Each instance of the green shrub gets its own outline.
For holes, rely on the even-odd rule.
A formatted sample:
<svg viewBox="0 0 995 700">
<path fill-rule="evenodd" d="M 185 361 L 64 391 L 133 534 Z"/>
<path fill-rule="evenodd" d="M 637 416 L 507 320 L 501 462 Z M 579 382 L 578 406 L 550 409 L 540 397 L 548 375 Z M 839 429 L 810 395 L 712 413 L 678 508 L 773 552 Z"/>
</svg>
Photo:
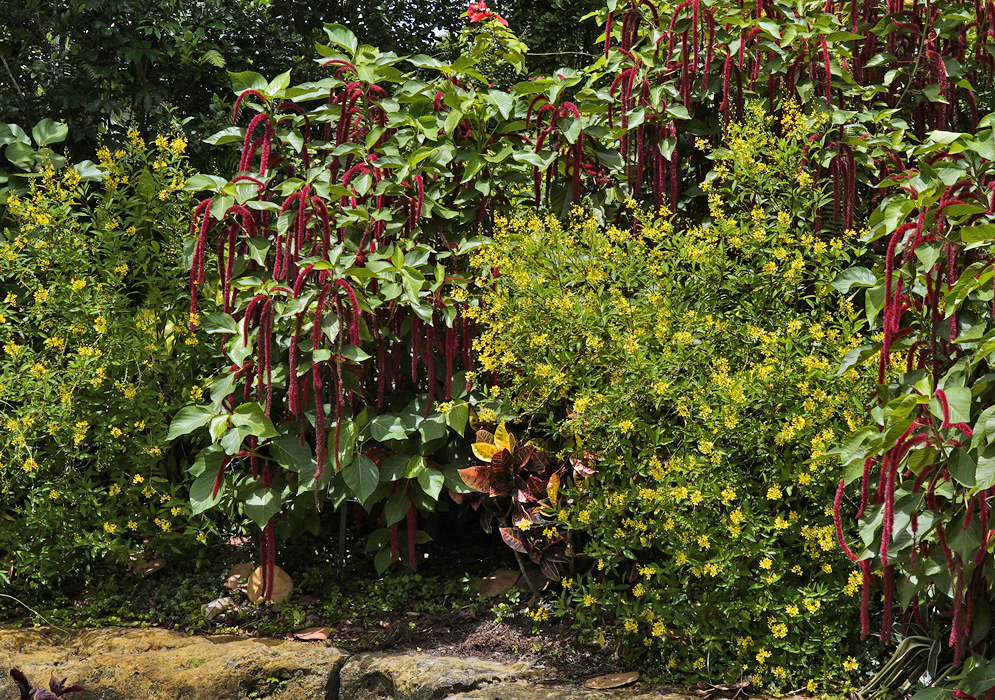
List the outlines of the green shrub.
<svg viewBox="0 0 995 700">
<path fill-rule="evenodd" d="M 802 115 L 789 103 L 779 124 L 754 105 L 743 124 L 730 124 L 722 147 L 712 151 L 714 168 L 701 185 L 708 195 L 710 214 L 701 224 L 673 219 L 668 212 L 633 211 L 625 221 L 604 225 L 577 209 L 566 223 L 532 214 L 497 221 L 496 245 L 477 254 L 478 266 L 497 273 L 481 281 L 484 291 L 477 314 L 485 326 L 479 343 L 481 364 L 511 385 L 514 412 L 561 435 L 565 451 L 597 472 L 564 492 L 570 499 L 550 528 L 585 537 L 590 566 L 565 582 L 555 613 L 573 612 L 591 640 L 603 634 L 630 656 L 654 654 L 679 679 L 751 676 L 756 684 L 775 690 L 836 688 L 849 682 L 856 667 L 853 624 L 859 605 L 853 567 L 836 547 L 831 505 L 838 476 L 825 447 L 860 420 L 853 400 L 868 396 L 868 376 L 860 367 L 835 375 L 841 358 L 861 342 L 858 314 L 833 283 L 858 252 L 853 231 L 835 232 L 821 226 L 829 197 L 813 182 L 805 162 L 808 137 L 826 126 L 824 114 Z"/>
<path fill-rule="evenodd" d="M 0 242 L 0 485 L 3 494 L 0 524 L 0 557 L 13 566 L 15 576 L 42 585 L 80 574 L 81 560 L 127 561 L 140 547 L 148 551 L 190 544 L 206 536 L 190 517 L 182 480 L 164 441 L 167 422 L 182 389 L 193 383 L 203 350 L 196 335 L 187 332 L 180 241 L 185 232 L 188 197 L 180 191 L 188 174 L 183 155 L 187 140 L 180 133 L 162 137 L 150 148 L 134 130 L 126 148 L 98 152 L 103 181 L 99 187 L 83 183 L 77 169 L 43 167 L 26 194 L 11 196 L 5 204 L 11 225 Z"/>
<path fill-rule="evenodd" d="M 995 216 L 990 205 L 995 156 L 991 147 L 995 114 L 981 119 L 979 133 L 938 132 L 907 152 L 905 160 L 915 164 L 886 183 L 898 185 L 871 215 L 867 240 L 888 244 L 872 269 L 856 268 L 849 275 L 866 285 L 865 317 L 870 328 L 881 331 L 854 352 L 851 361 L 868 360 L 881 368 L 881 383 L 862 425 L 837 448 L 843 463 L 838 513 L 859 527 L 846 545 L 866 572 L 865 584 L 868 600 L 883 599 L 883 615 L 862 615 L 863 632 L 878 634 L 883 641 L 919 634 L 912 651 L 898 647 L 892 672 L 874 680 L 876 685 L 912 690 L 931 661 L 930 677 L 941 680 L 966 662 L 958 691 L 978 697 L 995 683 L 995 668 L 971 658 L 991 636 L 990 592 L 993 572 L 990 502 L 995 489 L 995 399 L 992 370 L 995 332 L 992 328 L 992 242 L 995 238 Z M 930 697 L 952 697 L 950 688 Z"/>
</svg>

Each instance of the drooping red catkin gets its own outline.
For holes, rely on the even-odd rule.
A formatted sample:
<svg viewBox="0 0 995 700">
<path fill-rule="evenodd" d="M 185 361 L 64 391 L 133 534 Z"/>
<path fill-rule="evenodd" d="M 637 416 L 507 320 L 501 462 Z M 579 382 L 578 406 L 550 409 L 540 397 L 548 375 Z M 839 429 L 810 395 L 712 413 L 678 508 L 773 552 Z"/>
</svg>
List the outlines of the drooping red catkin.
<svg viewBox="0 0 995 700">
<path fill-rule="evenodd" d="M 349 331 L 349 343 L 355 346 L 359 346 L 361 342 L 359 324 L 362 313 L 354 290 L 347 280 L 340 278 L 333 281 L 333 285 L 343 288 L 350 300 L 352 309 L 348 331 Z"/>
<path fill-rule="evenodd" d="M 289 367 L 288 372 L 288 386 L 287 395 L 289 412 L 299 421 L 302 417 L 303 409 L 303 404 L 301 395 L 300 382 L 297 371 L 300 357 L 299 340 L 303 319 L 303 312 L 296 314 L 295 330 L 291 335 L 289 343 L 288 358 Z"/>
<path fill-rule="evenodd" d="M 417 386 L 419 365 L 421 358 L 421 354 L 419 345 L 421 333 L 421 321 L 417 316 L 413 315 L 411 319 L 411 380 Z"/>
<path fill-rule="evenodd" d="M 859 519 L 863 515 L 869 500 L 869 488 L 871 468 L 875 459 L 871 457 L 864 460 L 864 464 L 861 487 L 861 503 L 855 518 Z"/>
<path fill-rule="evenodd" d="M 893 532 L 895 495 L 895 483 L 898 466 L 896 447 L 886 454 L 883 461 L 884 482 L 883 487 L 884 502 L 880 554 L 882 565 L 887 568 L 889 564 L 889 550 Z"/>
<path fill-rule="evenodd" d="M 964 608 L 963 564 L 960 553 L 955 553 L 955 562 L 956 574 L 951 578 L 955 583 L 954 589 L 955 593 L 952 608 L 953 617 L 949 645 L 954 648 L 954 667 L 958 666 L 963 659 L 965 636 L 964 622 L 965 618 Z"/>
<path fill-rule="evenodd" d="M 409 566 L 416 569 L 416 547 L 417 525 L 417 508 L 412 504 L 409 508 L 406 515 L 407 533 L 408 544 Z M 410 492 L 410 483 L 409 485 L 409 494 Z"/>
<path fill-rule="evenodd" d="M 606 22 L 604 45 L 604 54 L 605 58 L 608 58 L 611 39 L 613 19 L 613 12 L 609 11 Z"/>
<path fill-rule="evenodd" d="M 191 267 L 190 286 L 191 296 L 190 313 L 192 317 L 196 314 L 197 304 L 198 286 L 204 282 L 204 261 L 207 236 L 213 225 L 213 218 L 210 214 L 211 198 L 207 198 L 196 207 L 192 218 L 190 231 L 191 235 L 197 228 L 197 222 L 200 217 L 199 234 L 193 252 Z M 193 330 L 193 322 L 191 318 L 191 330 Z"/>
<path fill-rule="evenodd" d="M 261 365 L 260 375 L 265 377 L 264 381 L 266 389 L 265 408 L 265 413 L 267 417 L 271 416 L 273 393 L 272 362 L 272 345 L 273 335 L 272 331 L 273 321 L 273 298 L 268 298 L 265 303 L 260 314 L 260 342 L 259 355 L 265 360 Z"/>
<path fill-rule="evenodd" d="M 720 105 L 719 110 L 724 116 L 727 122 L 730 117 L 729 110 L 729 94 L 731 70 L 734 56 L 730 53 L 726 58 L 723 70 L 722 101 Z"/>
<path fill-rule="evenodd" d="M 324 363 L 316 362 L 312 364 L 312 383 L 314 392 L 315 412 L 316 453 L 315 493 L 317 499 L 318 485 L 322 476 L 327 458 L 327 450 L 325 424 L 324 395 L 322 389 L 322 368 Z M 315 309 L 312 351 L 318 350 L 321 346 L 323 334 L 321 323 L 326 296 L 329 289 L 329 285 L 324 285 L 319 293 Z"/>
<path fill-rule="evenodd" d="M 872 577 L 869 560 L 863 560 L 857 563 L 861 570 L 862 578 L 861 605 L 861 639 L 865 639 L 870 633 L 870 590 L 872 582 Z"/>
<path fill-rule="evenodd" d="M 377 386 L 377 395 L 376 406 L 379 410 L 383 407 L 387 382 L 388 383 L 386 358 L 387 346 L 386 340 L 381 339 L 377 346 L 376 364 Z"/>
<path fill-rule="evenodd" d="M 446 367 L 445 374 L 445 379 L 443 391 L 443 401 L 450 401 L 452 390 L 453 363 L 456 350 L 456 332 L 454 327 L 451 325 L 446 327 L 444 344 L 445 350 L 445 363 Z"/>
<path fill-rule="evenodd" d="M 421 174 L 414 176 L 414 180 L 417 190 L 417 196 L 414 214 L 414 223 L 418 223 L 421 218 L 424 205 L 424 180 Z"/>
<path fill-rule="evenodd" d="M 254 96 L 261 100 L 264 104 L 268 104 L 269 100 L 259 92 L 253 89 L 247 89 L 240 93 L 236 101 L 233 111 L 233 116 L 232 120 L 234 124 L 237 121 L 242 101 L 247 97 Z"/>
<path fill-rule="evenodd" d="M 852 561 L 856 561 L 857 557 L 849 547 L 846 542 L 842 527 L 841 514 L 841 504 L 845 486 L 845 478 L 841 478 L 839 484 L 834 502 L 833 510 L 834 522 L 838 541 L 846 556 Z"/>
<path fill-rule="evenodd" d="M 231 456 L 225 455 L 222 459 L 218 469 L 216 479 L 213 486 L 211 496 L 212 499 L 216 498 L 222 484 L 225 471 L 232 458 Z"/>
</svg>

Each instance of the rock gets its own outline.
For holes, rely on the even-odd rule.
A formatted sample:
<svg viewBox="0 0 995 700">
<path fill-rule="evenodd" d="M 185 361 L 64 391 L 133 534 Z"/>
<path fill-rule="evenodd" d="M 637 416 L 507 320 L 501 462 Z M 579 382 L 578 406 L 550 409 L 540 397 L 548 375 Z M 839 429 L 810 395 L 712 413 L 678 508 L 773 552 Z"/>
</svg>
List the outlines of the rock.
<svg viewBox="0 0 995 700">
<path fill-rule="evenodd" d="M 479 688 L 469 692 L 443 696 L 444 700 L 689 700 L 689 696 L 675 691 L 662 688 L 624 688 L 597 691 L 578 687 L 553 687 L 539 686 L 522 681 L 518 681 Z"/>
<path fill-rule="evenodd" d="M 365 653 L 347 660 L 341 671 L 341 700 L 436 700 L 443 697 L 458 696 L 489 683 L 511 680 L 526 676 L 530 672 L 525 664 L 514 667 L 481 660 L 419 655 L 390 655 L 379 653 Z"/>
<path fill-rule="evenodd" d="M 330 645 L 270 639 L 251 639 L 235 637 L 195 637 L 160 629 L 100 629 L 68 634 L 37 629 L 33 630 L 0 630 L 0 658 L 5 666 L 0 683 L 0 700 L 17 700 L 18 692 L 5 673 L 12 667 L 20 668 L 35 685 L 46 685 L 51 673 L 89 688 L 91 692 L 74 694 L 73 700 L 241 700 L 248 697 L 268 697 L 274 700 L 338 700 L 338 674 L 346 655 Z"/>
<path fill-rule="evenodd" d="M 91 689 L 71 696 L 71 700 L 243 700 L 251 697 L 275 700 L 701 700 L 641 683 L 625 688 L 602 690 L 538 685 L 534 681 L 550 676 L 525 664 L 507 665 L 482 660 L 404 654 L 365 653 L 349 658 L 326 641 L 305 643 L 279 639 L 254 639 L 231 636 L 192 636 L 160 629 L 98 629 L 69 632 L 40 628 L 20 630 L 0 630 L 0 700 L 18 700 L 18 691 L 6 673 L 13 667 L 20 668 L 34 685 L 46 687 L 51 674 Z"/>
</svg>

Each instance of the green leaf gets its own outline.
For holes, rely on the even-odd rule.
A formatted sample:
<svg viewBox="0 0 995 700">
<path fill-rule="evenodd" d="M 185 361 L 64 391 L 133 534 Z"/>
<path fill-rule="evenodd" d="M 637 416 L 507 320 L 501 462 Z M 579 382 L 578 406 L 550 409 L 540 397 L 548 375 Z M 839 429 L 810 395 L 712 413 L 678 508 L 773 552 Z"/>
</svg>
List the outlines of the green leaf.
<svg viewBox="0 0 995 700">
<path fill-rule="evenodd" d="M 180 436 L 190 433 L 208 424 L 215 413 L 213 409 L 209 406 L 186 406 L 179 411 L 174 417 L 170 425 L 167 435 L 167 441 L 173 440 Z"/>
<path fill-rule="evenodd" d="M 423 491 L 434 499 L 432 500 L 437 500 L 445 483 L 445 479 L 443 474 L 437 470 L 433 469 L 426 469 L 417 476 L 417 480 Z"/>
<path fill-rule="evenodd" d="M 675 119 L 686 120 L 691 118 L 687 108 L 683 105 L 675 105 L 666 107 L 666 113 Z"/>
<path fill-rule="evenodd" d="M 299 437 L 295 435 L 284 435 L 270 441 L 270 455 L 276 462 L 289 471 L 313 477 L 316 470 L 316 461 L 310 446 L 306 443 L 302 447 Z"/>
<path fill-rule="evenodd" d="M 942 215 L 949 217 L 963 216 L 986 212 L 987 211 L 987 207 L 969 204 L 952 204 L 943 208 Z"/>
<path fill-rule="evenodd" d="M 22 169 L 29 169 L 34 162 L 36 153 L 30 146 L 19 142 L 15 142 L 8 145 L 4 152 L 6 157 L 15 165 Z"/>
<path fill-rule="evenodd" d="M 197 174 L 187 179 L 182 191 L 193 192 L 203 191 L 206 190 L 219 191 L 229 183 L 223 178 L 217 176 L 204 174 Z"/>
<path fill-rule="evenodd" d="M 354 421 L 348 419 L 342 422 L 342 426 L 339 430 L 338 443 L 338 449 L 336 453 L 335 439 L 335 426 L 331 427 L 327 440 L 327 453 L 330 465 L 334 467 L 336 454 L 338 458 L 338 468 L 341 468 L 353 461 L 356 438 L 356 426 Z"/>
<path fill-rule="evenodd" d="M 82 181 L 94 182 L 101 181 L 105 175 L 91 160 L 84 160 L 71 166 L 79 173 Z"/>
<path fill-rule="evenodd" d="M 854 287 L 872 287 L 877 282 L 877 278 L 873 272 L 866 268 L 857 266 L 846 270 L 834 279 L 831 284 L 835 288 L 842 294 L 847 294 Z"/>
<path fill-rule="evenodd" d="M 273 80 L 269 82 L 263 91 L 266 94 L 272 96 L 286 89 L 290 83 L 290 77 L 291 71 L 289 70 L 274 78 Z"/>
<path fill-rule="evenodd" d="M 42 148 L 52 143 L 56 143 L 64 141 L 68 134 L 68 127 L 65 123 L 57 122 L 49 118 L 44 118 L 37 123 L 32 130 L 32 136 L 38 148 Z"/>
<path fill-rule="evenodd" d="M 217 445 L 211 445 L 199 453 L 190 471 L 198 474 L 190 489 L 190 498 L 193 515 L 197 515 L 215 506 L 222 498 L 224 491 L 223 481 L 216 497 L 212 498 L 211 495 L 224 454 L 223 450 Z"/>
<path fill-rule="evenodd" d="M 248 434 L 261 438 L 277 437 L 280 433 L 276 429 L 271 420 L 265 416 L 264 408 L 257 402 L 242 403 L 232 414 L 231 420 L 234 425 L 244 428 Z"/>
<path fill-rule="evenodd" d="M 989 444 L 978 457 L 976 473 L 975 474 L 975 484 L 972 493 L 977 493 L 995 486 L 995 446 Z"/>
<path fill-rule="evenodd" d="M 495 90 L 490 90 L 483 96 L 484 102 L 496 106 L 504 119 L 509 119 L 512 115 L 515 103 L 513 96 L 506 92 Z"/>
<path fill-rule="evenodd" d="M 975 486 L 977 466 L 968 451 L 962 448 L 956 448 L 948 463 L 949 472 L 951 477 L 964 486 L 969 488 Z"/>
<path fill-rule="evenodd" d="M 423 420 L 418 427 L 418 432 L 420 433 L 423 442 L 428 442 L 445 436 L 447 432 L 447 427 L 444 416 L 436 415 Z"/>
<path fill-rule="evenodd" d="M 388 500 L 384 508 L 384 515 L 386 519 L 385 526 L 389 526 L 401 521 L 406 515 L 411 506 L 411 502 L 404 489 L 398 489 Z"/>
<path fill-rule="evenodd" d="M 396 416 L 387 414 L 379 416 L 372 421 L 369 426 L 371 435 L 377 441 L 382 442 L 393 439 L 406 439 L 408 432 L 400 418 Z"/>
<path fill-rule="evenodd" d="M 966 243 L 973 243 L 987 241 L 995 239 L 995 224 L 980 224 L 978 225 L 962 227 L 960 230 L 961 240 Z"/>
<path fill-rule="evenodd" d="M 230 78 L 233 90 L 235 94 L 240 94 L 248 89 L 262 90 L 267 86 L 267 81 L 264 76 L 252 71 L 234 72 L 229 71 L 228 74 Z"/>
<path fill-rule="evenodd" d="M 342 347 L 341 354 L 345 359 L 354 364 L 358 364 L 372 357 L 370 355 L 357 346 L 348 345 Z"/>
<path fill-rule="evenodd" d="M 221 130 L 204 139 L 204 142 L 213 145 L 222 145 L 233 142 L 240 142 L 244 140 L 244 135 L 241 127 L 233 126 Z"/>
<path fill-rule="evenodd" d="M 949 406 L 949 423 L 969 423 L 971 410 L 971 389 L 966 387 L 945 387 L 944 392 Z M 930 402 L 930 409 L 937 418 L 944 419 L 941 403 L 934 397 Z"/>
<path fill-rule="evenodd" d="M 244 503 L 245 514 L 261 529 L 265 527 L 274 516 L 279 513 L 282 506 L 282 497 L 274 488 L 259 488 L 252 493 Z"/>
<path fill-rule="evenodd" d="M 461 436 L 463 437 L 469 415 L 469 405 L 464 401 L 455 402 L 447 415 L 446 413 L 446 421 L 449 426 Z"/>
<path fill-rule="evenodd" d="M 927 140 L 944 145 L 949 145 L 962 136 L 967 136 L 967 134 L 959 132 L 954 132 L 939 130 L 935 130 L 928 135 Z"/>
<path fill-rule="evenodd" d="M 358 45 L 358 41 L 355 35 L 346 27 L 340 24 L 328 23 L 324 23 L 324 30 L 330 42 L 346 50 L 350 55 L 355 54 Z"/>
<path fill-rule="evenodd" d="M 202 324 L 204 331 L 210 334 L 217 334 L 221 333 L 234 335 L 238 335 L 238 327 L 236 322 L 233 317 L 228 314 L 221 312 L 209 314 L 204 320 Z"/>
<path fill-rule="evenodd" d="M 364 455 L 358 455 L 353 461 L 342 469 L 342 475 L 345 482 L 361 503 L 365 502 L 376 489 L 379 482 L 379 471 L 375 462 L 370 458 Z"/>
</svg>

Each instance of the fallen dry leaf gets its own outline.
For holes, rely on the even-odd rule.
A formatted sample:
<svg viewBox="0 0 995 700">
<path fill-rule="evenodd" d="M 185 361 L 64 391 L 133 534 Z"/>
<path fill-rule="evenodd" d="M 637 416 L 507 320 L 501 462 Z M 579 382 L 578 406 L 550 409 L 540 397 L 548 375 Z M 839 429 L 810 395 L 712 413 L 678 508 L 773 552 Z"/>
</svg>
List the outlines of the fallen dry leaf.
<svg viewBox="0 0 995 700">
<path fill-rule="evenodd" d="M 699 681 L 696 686 L 696 689 L 691 691 L 694 695 L 708 698 L 711 700 L 735 700 L 740 696 L 745 694 L 745 688 L 751 684 L 751 679 L 745 679 L 736 683 L 728 684 L 711 684 L 704 681 Z"/>
<path fill-rule="evenodd" d="M 333 630 L 329 627 L 310 627 L 293 633 L 293 635 L 296 639 L 308 641 L 313 640 L 324 640 L 328 639 Z"/>
<path fill-rule="evenodd" d="M 277 565 L 274 569 L 271 602 L 275 604 L 283 602 L 289 595 L 293 589 L 293 583 L 288 574 Z M 259 566 L 253 571 L 249 578 L 246 592 L 250 600 L 256 604 L 263 602 L 263 567 Z"/>
<path fill-rule="evenodd" d="M 630 684 L 639 679 L 640 674 L 635 671 L 631 672 L 603 675 L 591 678 L 586 681 L 584 685 L 590 689 L 606 689 L 615 688 Z"/>
<path fill-rule="evenodd" d="M 202 612 L 207 620 L 211 621 L 220 614 L 234 607 L 234 602 L 232 598 L 228 597 L 223 597 L 214 600 L 207 604 L 201 606 Z"/>
<path fill-rule="evenodd" d="M 515 586 L 520 576 L 519 572 L 506 569 L 500 569 L 488 576 L 474 583 L 479 595 L 490 597 L 495 597 Z"/>
<path fill-rule="evenodd" d="M 134 567 L 134 572 L 144 576 L 148 576 L 160 570 L 166 566 L 166 559 L 158 558 L 147 562 L 141 562 Z"/>
<path fill-rule="evenodd" d="M 233 591 L 241 589 L 244 590 L 248 579 L 256 568 L 254 563 L 249 562 L 235 565 L 231 567 L 226 575 L 226 579 L 223 585 L 226 589 Z"/>
</svg>

